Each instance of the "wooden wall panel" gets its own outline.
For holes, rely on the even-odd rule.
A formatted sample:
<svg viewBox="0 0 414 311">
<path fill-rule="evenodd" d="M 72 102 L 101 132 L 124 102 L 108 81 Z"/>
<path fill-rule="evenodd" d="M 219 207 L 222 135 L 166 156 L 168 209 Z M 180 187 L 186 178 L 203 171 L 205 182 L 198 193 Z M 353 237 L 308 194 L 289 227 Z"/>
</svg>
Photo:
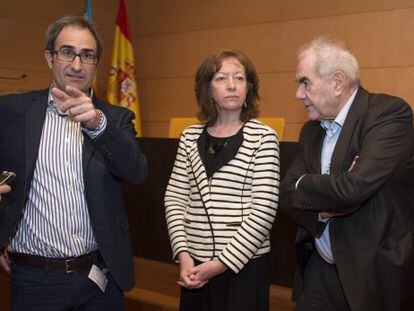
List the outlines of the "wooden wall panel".
<svg viewBox="0 0 414 311">
<path fill-rule="evenodd" d="M 52 78 L 50 72 L 42 72 L 26 70 L 16 69 L 12 69 L 4 68 L 0 66 L 0 95 L 2 94 L 19 93 L 27 91 L 27 90 L 47 88 L 50 83 Z M 26 74 L 26 78 L 22 78 L 22 74 Z"/>
<path fill-rule="evenodd" d="M 414 72 L 414 66 L 409 66 L 407 67 L 379 68 L 368 69 L 361 71 L 361 78 L 363 82 L 363 86 L 373 92 L 380 93 L 388 93 L 403 98 L 414 108 L 414 94 L 413 90 Z"/>
<path fill-rule="evenodd" d="M 261 116 L 266 117 L 274 117 L 283 116 L 291 123 L 302 123 L 306 120 L 307 116 L 303 107 L 303 104 L 295 99 L 295 94 L 297 86 L 294 80 L 295 78 L 294 72 L 289 72 L 285 73 L 270 73 L 261 75 L 260 91 L 262 98 L 260 105 Z"/>
<path fill-rule="evenodd" d="M 143 136 L 148 137 L 168 137 L 168 135 L 169 123 L 164 121 L 165 122 L 149 122 L 144 120 L 142 121 L 143 127 Z"/>
<path fill-rule="evenodd" d="M 136 44 L 141 46 L 141 51 L 140 58 L 136 60 L 140 78 L 168 77 L 177 76 L 193 76 L 198 66 L 206 56 L 224 48 L 235 49 L 245 52 L 254 62 L 258 70 L 267 71 L 273 71 L 277 68 L 286 68 L 281 61 L 281 50 L 278 39 L 281 35 L 281 29 L 280 24 L 267 24 L 230 28 L 217 29 L 209 31 L 198 31 L 194 33 L 184 33 L 142 38 Z"/>
<path fill-rule="evenodd" d="M 147 104 L 142 106 L 142 117 L 144 121 L 168 122 L 172 112 L 177 116 L 193 116 L 197 110 L 197 105 L 193 93 L 193 78 L 178 78 L 176 79 L 156 79 L 144 80 L 140 85 L 140 101 Z"/>
<path fill-rule="evenodd" d="M 362 68 L 400 66 L 412 65 L 414 62 L 414 9 L 370 13 L 347 16 L 339 16 L 304 20 L 216 29 L 208 31 L 144 37 L 136 40 L 136 45 L 140 46 L 140 54 L 136 61 L 140 79 L 160 77 L 192 76 L 198 65 L 206 55 L 225 47 L 242 50 L 253 60 L 259 72 L 275 72 L 294 71 L 296 66 L 296 51 L 304 43 L 316 36 L 324 34 L 330 34 L 344 40 L 358 58 Z"/>
<path fill-rule="evenodd" d="M 263 116 L 284 116 L 287 120 L 286 141 L 298 137 L 300 126 L 307 118 L 301 104 L 294 99 L 296 87 L 293 81 L 296 62 L 296 51 L 301 44 L 320 34 L 331 34 L 345 40 L 360 61 L 362 82 L 368 89 L 372 84 L 378 90 L 401 96 L 414 103 L 409 86 L 384 72 L 382 80 L 378 80 L 381 76 L 378 71 L 404 71 L 405 76 L 410 76 L 410 68 L 414 61 L 414 36 L 412 32 L 414 20 L 414 9 L 410 8 L 324 17 L 244 26 L 162 35 L 147 36 L 141 38 L 142 63 L 137 66 L 143 85 L 147 79 L 151 79 L 151 84 L 156 84 L 157 78 L 190 79 L 204 56 L 225 46 L 242 50 L 251 57 L 255 63 L 261 78 L 261 91 L 262 95 L 261 110 Z M 186 105 L 190 110 L 182 109 L 179 114 L 166 108 L 160 118 L 150 113 L 142 117 L 148 121 L 148 117 L 158 121 L 164 121 L 164 117 L 182 115 L 182 111 L 188 111 L 188 115 L 193 115 L 194 111 Z M 188 100 L 188 90 L 172 87 L 167 93 L 172 98 L 176 97 L 173 93 L 184 94 L 183 99 Z M 158 106 L 159 104 L 151 101 L 150 106 Z M 371 76 L 375 79 L 365 81 L 364 79 Z M 155 136 L 164 136 L 161 132 Z M 151 88 L 145 90 L 151 93 Z M 374 69 L 375 73 L 369 74 Z"/>
<path fill-rule="evenodd" d="M 30 25 L 30 36 L 28 33 L 27 24 L 23 24 L 15 21 L 10 20 L 0 19 L 0 38 L 0 42 L 2 42 L 2 57 L 0 57 L 0 66 L 6 66 L 10 68 L 23 68 L 35 70 L 40 70 L 44 69 L 43 63 L 45 63 L 43 55 L 44 29 L 42 26 L 34 25 Z"/>
<path fill-rule="evenodd" d="M 169 118 L 173 116 L 193 116 L 197 109 L 193 92 L 193 77 L 196 69 L 205 56 L 222 48 L 238 49 L 244 51 L 255 63 L 261 79 L 261 116 L 281 116 L 287 119 L 285 140 L 296 140 L 302 124 L 308 119 L 301 103 L 294 99 L 296 87 L 294 80 L 297 48 L 312 38 L 322 34 L 331 34 L 345 41 L 360 61 L 362 83 L 368 90 L 390 93 L 404 98 L 414 105 L 414 95 L 410 86 L 414 72 L 414 0 L 349 0 L 343 1 L 321 0 L 307 2 L 300 0 L 241 0 L 236 3 L 231 0 L 183 0 L 179 1 L 161 0 L 126 0 L 135 53 L 139 94 L 141 105 L 144 136 L 167 136 Z M 0 79 L 0 94 L 18 92 L 47 87 L 50 82 L 50 74 L 43 58 L 44 33 L 49 22 L 65 14 L 83 14 L 84 0 L 38 1 L 24 0 L 18 1 L 2 0 L 0 4 L 0 42 L 4 42 L 0 62 L 0 76 L 18 77 L 24 73 L 28 77 L 18 81 Z M 98 74 L 98 94 L 105 98 L 107 78 L 118 0 L 91 0 L 94 18 L 101 31 L 105 48 Z"/>
<path fill-rule="evenodd" d="M 19 1 L 13 0 L 2 0 L 0 4 L 0 18 L 6 18 L 24 23 L 28 23 L 36 25 L 47 25 L 54 20 L 64 15 L 79 15 L 84 13 L 84 0 L 64 0 L 54 1 L 50 0 L 42 1 L 20 0 Z"/>
<path fill-rule="evenodd" d="M 242 0 L 235 2 L 231 0 L 182 0 L 178 1 L 162 0 L 155 1 L 127 1 L 127 5 L 130 11 L 134 12 L 135 19 L 131 20 L 131 24 L 135 30 L 135 36 L 149 36 L 159 34 L 169 34 L 179 32 L 183 32 L 239 26 L 291 20 L 311 19 L 317 17 L 345 15 L 365 12 L 382 11 L 400 8 L 409 8 L 414 6 L 413 0 L 396 0 L 392 1 L 386 0 L 348 0 L 344 1 L 334 0 L 318 0 L 314 1 L 292 0 L 258 0 L 254 1 Z"/>
</svg>

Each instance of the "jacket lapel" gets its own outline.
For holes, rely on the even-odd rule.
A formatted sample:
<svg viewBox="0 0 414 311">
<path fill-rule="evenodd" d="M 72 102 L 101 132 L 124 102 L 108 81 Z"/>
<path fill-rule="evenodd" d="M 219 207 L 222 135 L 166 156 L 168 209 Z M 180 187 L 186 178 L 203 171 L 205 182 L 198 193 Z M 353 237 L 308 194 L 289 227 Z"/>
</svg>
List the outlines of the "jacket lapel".
<svg viewBox="0 0 414 311">
<path fill-rule="evenodd" d="M 38 155 L 41 136 L 42 134 L 43 124 L 45 120 L 47 104 L 48 100 L 48 90 L 38 93 L 33 94 L 33 97 L 29 98 L 29 102 L 27 105 L 27 110 L 25 124 L 25 143 L 26 147 L 25 160 L 25 169 L 28 174 L 33 174 L 34 168 Z"/>
<path fill-rule="evenodd" d="M 316 128 L 315 136 L 306 143 L 310 144 L 310 148 L 305 148 L 305 150 L 310 150 L 309 155 L 310 162 L 310 166 L 312 169 L 312 173 L 320 174 L 321 172 L 321 156 L 323 141 L 325 134 L 325 133 L 324 129 L 320 126 L 320 122 L 319 121 L 314 124 Z M 305 159 L 308 156 L 304 155 Z"/>
<path fill-rule="evenodd" d="M 347 161 L 348 150 L 351 143 L 355 138 L 353 134 L 360 118 L 368 103 L 368 93 L 361 86 L 357 92 L 355 98 L 349 111 L 339 137 L 334 150 L 331 161 L 331 173 L 339 173 L 343 171 L 347 171 L 349 167 L 345 167 L 347 166 L 349 161 Z"/>
<path fill-rule="evenodd" d="M 87 179 L 86 176 L 87 169 L 89 165 L 91 158 L 95 150 L 95 148 L 88 138 L 84 136 L 82 148 L 82 161 L 84 180 L 86 184 Z"/>
</svg>

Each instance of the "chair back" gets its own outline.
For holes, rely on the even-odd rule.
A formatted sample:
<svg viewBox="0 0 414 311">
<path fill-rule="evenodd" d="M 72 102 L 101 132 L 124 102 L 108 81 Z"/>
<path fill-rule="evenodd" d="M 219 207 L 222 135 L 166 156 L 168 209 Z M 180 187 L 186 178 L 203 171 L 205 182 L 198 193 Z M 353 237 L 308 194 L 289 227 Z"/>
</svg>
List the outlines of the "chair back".
<svg viewBox="0 0 414 311">
<path fill-rule="evenodd" d="M 285 119 L 281 117 L 266 117 L 262 118 L 258 118 L 258 120 L 274 129 L 276 132 L 278 136 L 279 141 L 282 141 L 283 139 L 285 124 Z"/>
<path fill-rule="evenodd" d="M 170 119 L 168 138 L 180 138 L 180 136 L 184 129 L 190 125 L 194 124 L 199 123 L 198 119 L 195 117 L 174 117 Z"/>
</svg>

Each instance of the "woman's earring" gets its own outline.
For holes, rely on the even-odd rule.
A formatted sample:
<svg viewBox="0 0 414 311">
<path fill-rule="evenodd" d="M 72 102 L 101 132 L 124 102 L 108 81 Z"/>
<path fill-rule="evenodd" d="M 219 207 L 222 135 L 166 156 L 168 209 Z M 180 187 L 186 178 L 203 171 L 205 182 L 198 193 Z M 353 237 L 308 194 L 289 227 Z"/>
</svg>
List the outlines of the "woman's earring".
<svg viewBox="0 0 414 311">
<path fill-rule="evenodd" d="M 247 105 L 246 100 L 243 104 L 243 107 L 246 108 L 247 108 Z"/>
</svg>

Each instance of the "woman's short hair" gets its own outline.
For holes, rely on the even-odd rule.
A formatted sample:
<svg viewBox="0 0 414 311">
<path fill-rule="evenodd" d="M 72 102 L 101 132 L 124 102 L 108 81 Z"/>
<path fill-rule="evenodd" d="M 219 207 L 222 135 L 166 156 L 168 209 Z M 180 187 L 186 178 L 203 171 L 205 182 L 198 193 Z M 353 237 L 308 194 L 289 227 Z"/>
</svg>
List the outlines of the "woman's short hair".
<svg viewBox="0 0 414 311">
<path fill-rule="evenodd" d="M 45 41 L 45 50 L 50 51 L 55 51 L 55 43 L 57 38 L 63 29 L 68 26 L 75 26 L 80 28 L 89 30 L 94 38 L 96 43 L 97 51 L 96 51 L 98 59 L 100 59 L 102 54 L 103 46 L 102 40 L 99 35 L 97 28 L 91 23 L 87 21 L 84 17 L 78 16 L 64 16 L 51 24 L 48 28 L 46 32 Z"/>
<path fill-rule="evenodd" d="M 241 52 L 232 50 L 224 50 L 211 55 L 206 58 L 199 67 L 196 73 L 195 80 L 195 94 L 199 106 L 198 119 L 203 123 L 205 123 L 210 126 L 216 123 L 218 115 L 217 109 L 211 95 L 210 84 L 214 76 L 220 69 L 224 60 L 231 58 L 237 59 L 243 66 L 245 70 L 248 91 L 246 97 L 246 105 L 243 105 L 240 117 L 241 122 L 245 122 L 252 118 L 257 117 L 259 113 L 257 103 L 260 98 L 258 93 L 259 85 L 259 79 L 254 66 L 250 59 Z"/>
<path fill-rule="evenodd" d="M 358 62 L 354 55 L 347 49 L 344 43 L 331 37 L 322 36 L 314 39 L 309 43 L 303 46 L 298 53 L 298 60 L 300 60 L 309 53 L 311 53 L 315 56 L 314 69 L 317 75 L 322 78 L 330 77 L 338 70 L 342 71 L 348 79 L 350 85 L 357 85 L 360 83 Z"/>
</svg>

